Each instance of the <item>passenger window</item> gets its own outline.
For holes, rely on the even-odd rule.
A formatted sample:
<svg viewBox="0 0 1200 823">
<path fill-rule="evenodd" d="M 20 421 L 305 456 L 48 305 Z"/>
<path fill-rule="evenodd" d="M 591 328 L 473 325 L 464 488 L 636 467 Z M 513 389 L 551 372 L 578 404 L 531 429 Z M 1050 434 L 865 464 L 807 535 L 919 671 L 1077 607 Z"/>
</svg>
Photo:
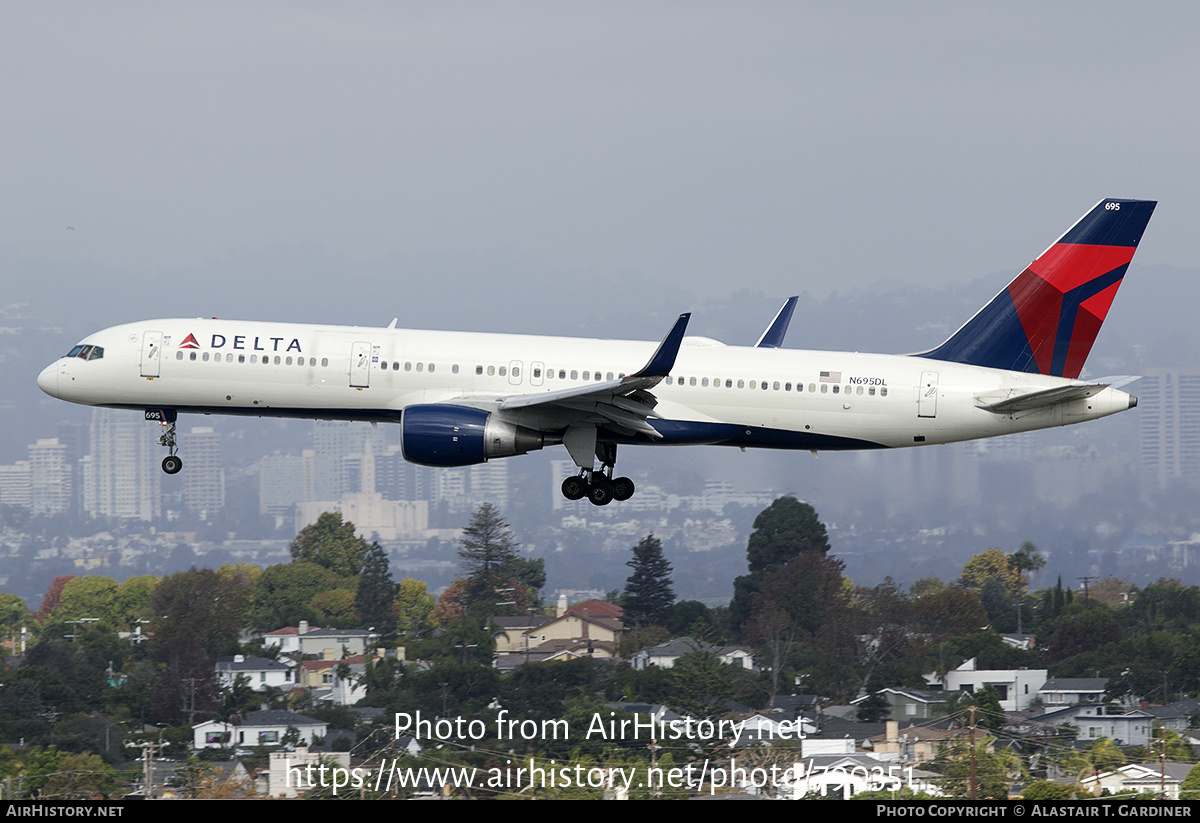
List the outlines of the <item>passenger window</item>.
<svg viewBox="0 0 1200 823">
<path fill-rule="evenodd" d="M 594 380 L 598 382 L 602 381 L 602 377 L 601 372 L 598 371 L 594 373 Z"/>
<path fill-rule="evenodd" d="M 584 371 L 582 375 L 582 380 L 586 381 L 590 380 L 590 371 Z"/>
<path fill-rule="evenodd" d="M 868 395 L 870 396 L 874 396 L 876 392 L 876 390 L 874 386 L 870 386 L 868 390 Z"/>
<path fill-rule="evenodd" d="M 183 360 L 183 352 L 181 351 L 177 351 L 177 360 Z"/>
<path fill-rule="evenodd" d="M 498 369 L 499 376 L 507 376 L 507 367 L 501 365 Z"/>
<path fill-rule="evenodd" d="M 538 379 L 542 377 L 541 369 L 535 367 L 533 370 L 533 378 Z"/>
<path fill-rule="evenodd" d="M 276 365 L 280 365 L 281 361 L 281 360 L 280 356 L 276 355 L 274 357 L 274 364 Z"/>
<path fill-rule="evenodd" d="M 421 362 L 417 362 L 416 365 L 416 371 L 420 374 L 423 370 L 423 365 L 425 365 Z"/>
<path fill-rule="evenodd" d="M 863 388 L 860 384 L 860 386 L 858 386 L 856 390 L 856 394 L 860 396 L 863 395 Z"/>
<path fill-rule="evenodd" d="M 492 377 L 495 373 L 495 367 L 490 365 L 487 368 L 487 374 Z"/>
<path fill-rule="evenodd" d="M 452 367 L 452 373 L 454 374 L 458 374 L 459 372 L 459 365 L 455 363 Z"/>
<path fill-rule="evenodd" d="M 206 362 L 209 361 L 209 353 L 205 351 L 202 355 L 202 361 Z"/>
<path fill-rule="evenodd" d="M 887 387 L 885 386 L 880 388 L 880 396 L 882 397 L 886 397 L 888 393 Z"/>
<path fill-rule="evenodd" d="M 772 389 L 778 391 L 780 388 L 780 384 L 777 380 L 773 384 Z M 763 385 L 765 389 L 766 383 L 764 381 Z M 789 391 L 790 389 L 790 383 L 789 385 Z"/>
<path fill-rule="evenodd" d="M 576 370 L 571 370 L 570 375 L 571 379 L 574 380 L 578 379 L 578 371 Z"/>
<path fill-rule="evenodd" d="M 512 376 L 515 377 L 519 377 L 520 373 L 520 369 L 517 365 L 512 368 Z"/>
<path fill-rule="evenodd" d="M 696 379 L 695 377 L 691 377 L 690 379 L 689 377 L 689 386 L 693 386 L 693 388 L 696 384 Z"/>
<path fill-rule="evenodd" d="M 702 378 L 701 383 L 702 387 L 707 387 L 709 384 L 709 380 L 706 376 L 705 378 Z"/>
<path fill-rule="evenodd" d="M 257 355 L 252 354 L 250 357 L 250 363 L 252 364 L 256 364 L 257 362 Z"/>
<path fill-rule="evenodd" d="M 558 375 L 559 379 L 566 379 L 566 370 L 559 370 Z"/>
<path fill-rule="evenodd" d="M 792 383 L 788 382 L 784 384 L 785 386 L 785 391 L 791 392 L 792 388 Z"/>
<path fill-rule="evenodd" d="M 412 364 L 410 361 L 406 361 L 404 365 L 404 370 L 407 372 L 412 370 Z"/>
<path fill-rule="evenodd" d="M 832 393 L 836 395 L 837 394 L 839 394 L 840 390 L 840 385 L 835 384 L 832 388 Z"/>
<path fill-rule="evenodd" d="M 816 390 L 815 386 L 816 385 L 812 383 L 808 384 L 808 390 L 809 392 L 813 392 Z"/>
<path fill-rule="evenodd" d="M 323 367 L 327 367 L 328 365 L 328 358 L 322 358 L 321 362 L 321 366 Z"/>
<path fill-rule="evenodd" d="M 431 373 L 435 371 L 435 364 L 431 363 L 428 366 L 428 371 Z"/>
<path fill-rule="evenodd" d="M 388 368 L 388 362 L 383 360 L 380 364 L 381 369 L 383 370 L 387 370 Z"/>
<path fill-rule="evenodd" d="M 241 365 L 245 363 L 245 355 L 243 354 L 239 354 L 238 357 L 238 361 Z"/>
<path fill-rule="evenodd" d="M 821 393 L 828 393 L 829 385 L 827 384 L 821 384 Z"/>
<path fill-rule="evenodd" d="M 478 375 L 482 375 L 483 373 L 483 366 L 478 364 L 475 368 L 475 374 Z"/>
<path fill-rule="evenodd" d="M 289 365 L 288 366 L 292 365 L 293 361 L 292 357 L 291 356 L 287 356 L 285 360 L 285 365 Z"/>
<path fill-rule="evenodd" d="M 197 354 L 195 351 L 191 351 L 189 355 L 189 359 L 192 361 L 196 361 L 197 359 Z"/>
<path fill-rule="evenodd" d="M 725 382 L 725 387 L 728 388 L 732 388 L 732 379 L 726 379 Z"/>
<path fill-rule="evenodd" d="M 608 372 L 606 375 L 606 380 L 610 381 L 614 379 L 614 376 L 612 372 Z"/>
</svg>

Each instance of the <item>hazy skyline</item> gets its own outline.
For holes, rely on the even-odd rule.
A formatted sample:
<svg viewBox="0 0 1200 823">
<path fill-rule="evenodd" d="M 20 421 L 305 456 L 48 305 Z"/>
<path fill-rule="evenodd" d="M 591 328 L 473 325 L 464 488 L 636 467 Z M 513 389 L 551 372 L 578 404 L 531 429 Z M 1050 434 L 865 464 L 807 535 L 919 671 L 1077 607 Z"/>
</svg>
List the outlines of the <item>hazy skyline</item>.
<svg viewBox="0 0 1200 823">
<path fill-rule="evenodd" d="M 779 298 L 898 281 L 937 287 L 1024 266 L 1101 197 L 1160 199 L 1136 263 L 1195 267 L 1188 229 L 1197 221 L 1195 147 L 1200 136 L 1200 57 L 1193 42 L 1200 10 L 1188 4 L 1056 3 L 988 7 L 952 4 L 463 3 L 293 3 L 173 5 L 122 3 L 7 4 L 0 29 L 0 80 L 6 116 L 0 255 L 7 278 L 74 277 L 63 308 L 104 307 L 95 328 L 141 317 L 214 315 L 383 325 L 394 315 L 404 324 L 570 333 L 582 313 L 681 311 L 741 287 Z"/>
</svg>

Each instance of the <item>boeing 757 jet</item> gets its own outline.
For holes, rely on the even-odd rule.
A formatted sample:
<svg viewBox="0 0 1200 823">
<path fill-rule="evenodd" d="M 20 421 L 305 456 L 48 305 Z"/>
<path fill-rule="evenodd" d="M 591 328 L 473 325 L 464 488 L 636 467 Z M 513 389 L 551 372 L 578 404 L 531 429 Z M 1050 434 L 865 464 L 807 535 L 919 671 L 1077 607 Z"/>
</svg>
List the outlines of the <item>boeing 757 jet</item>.
<svg viewBox="0 0 1200 823">
<path fill-rule="evenodd" d="M 907 355 L 781 349 L 796 298 L 790 298 L 753 348 L 685 336 L 690 314 L 681 314 L 659 343 L 402 329 L 309 325 L 206 319 L 161 319 L 115 326 L 93 333 L 41 372 L 37 384 L 50 396 L 86 405 L 139 410 L 162 426 L 163 470 L 172 475 L 182 468 L 175 435 L 178 414 L 230 414 L 397 423 L 405 460 L 429 466 L 466 466 L 562 444 L 580 470 L 561 484 L 564 496 L 603 505 L 633 496 L 634 483 L 615 472 L 618 445 L 709 445 L 817 451 L 908 447 L 983 438 L 1082 422 L 1130 409 L 1138 400 L 1119 389 L 1133 378 L 1079 380 L 1084 363 L 1156 205 L 1154 201 L 1103 199 L 946 341 L 930 351 Z"/>
</svg>

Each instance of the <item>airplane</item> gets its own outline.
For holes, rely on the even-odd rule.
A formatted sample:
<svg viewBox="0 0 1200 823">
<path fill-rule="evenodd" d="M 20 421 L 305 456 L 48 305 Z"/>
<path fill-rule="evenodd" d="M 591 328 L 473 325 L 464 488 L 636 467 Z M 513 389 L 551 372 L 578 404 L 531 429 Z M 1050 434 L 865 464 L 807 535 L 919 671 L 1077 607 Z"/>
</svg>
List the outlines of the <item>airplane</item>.
<svg viewBox="0 0 1200 823">
<path fill-rule="evenodd" d="M 635 483 L 615 473 L 619 445 L 709 445 L 818 451 L 913 447 L 984 438 L 1093 420 L 1135 407 L 1137 398 L 1119 389 L 1137 377 L 1080 380 L 1082 368 L 1157 202 L 1107 198 L 1098 203 L 979 312 L 935 349 L 909 355 L 781 349 L 797 297 L 790 298 L 753 347 L 737 347 L 685 334 L 691 314 L 680 314 L 660 343 L 502 334 L 407 330 L 395 328 L 327 326 L 203 319 L 161 319 L 115 326 L 87 336 L 38 375 L 38 386 L 52 397 L 86 405 L 138 410 L 162 425 L 163 471 L 173 475 L 183 468 L 175 437 L 178 414 L 228 414 L 397 423 L 405 460 L 435 467 L 468 466 L 563 444 L 579 470 L 562 483 L 563 496 L 602 505 L 631 498 Z"/>
</svg>

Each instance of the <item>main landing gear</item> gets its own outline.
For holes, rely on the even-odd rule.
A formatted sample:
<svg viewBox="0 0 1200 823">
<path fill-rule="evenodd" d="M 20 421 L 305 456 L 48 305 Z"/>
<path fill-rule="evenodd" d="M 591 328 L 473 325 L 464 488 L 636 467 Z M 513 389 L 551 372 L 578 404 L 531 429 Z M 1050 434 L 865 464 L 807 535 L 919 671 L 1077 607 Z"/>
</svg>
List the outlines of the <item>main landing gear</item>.
<svg viewBox="0 0 1200 823">
<path fill-rule="evenodd" d="M 569 500 L 579 500 L 586 496 L 593 505 L 600 506 L 607 505 L 614 500 L 625 501 L 632 497 L 635 491 L 635 485 L 629 477 L 613 477 L 616 455 L 616 444 L 601 443 L 597 445 L 596 452 L 602 463 L 601 469 L 581 468 L 580 473 L 565 479 L 561 486 L 562 495 Z"/>
<path fill-rule="evenodd" d="M 163 458 L 161 465 L 163 471 L 169 475 L 174 475 L 182 469 L 182 460 L 176 453 L 177 449 L 176 434 L 176 414 L 172 411 L 164 411 L 160 412 L 147 412 L 146 416 L 151 419 L 157 419 L 162 427 L 162 433 L 157 439 L 158 444 L 167 448 L 169 452 L 168 456 Z"/>
</svg>

